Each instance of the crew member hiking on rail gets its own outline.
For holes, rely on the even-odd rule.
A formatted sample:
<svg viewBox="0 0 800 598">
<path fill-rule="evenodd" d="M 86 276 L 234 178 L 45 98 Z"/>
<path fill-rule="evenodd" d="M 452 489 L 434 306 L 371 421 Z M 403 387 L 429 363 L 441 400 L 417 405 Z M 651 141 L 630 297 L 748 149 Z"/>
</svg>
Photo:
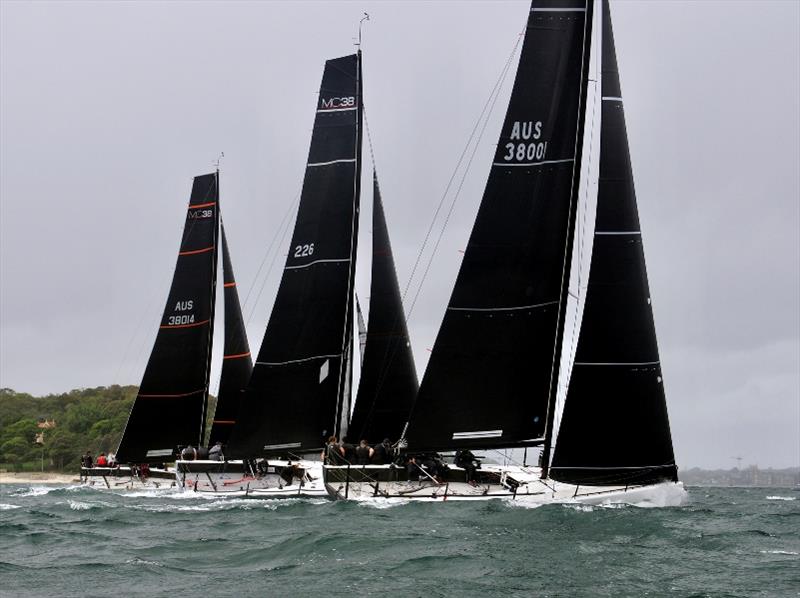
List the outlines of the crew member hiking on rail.
<svg viewBox="0 0 800 598">
<path fill-rule="evenodd" d="M 356 461 L 358 465 L 370 465 L 370 459 L 373 454 L 374 450 L 368 445 L 366 440 L 362 439 L 359 444 L 359 446 L 355 449 L 356 455 Z"/>
<path fill-rule="evenodd" d="M 391 445 L 389 439 L 385 438 L 382 443 L 376 445 L 372 450 L 371 460 L 372 464 L 381 465 L 390 463 L 391 449 Z"/>
</svg>

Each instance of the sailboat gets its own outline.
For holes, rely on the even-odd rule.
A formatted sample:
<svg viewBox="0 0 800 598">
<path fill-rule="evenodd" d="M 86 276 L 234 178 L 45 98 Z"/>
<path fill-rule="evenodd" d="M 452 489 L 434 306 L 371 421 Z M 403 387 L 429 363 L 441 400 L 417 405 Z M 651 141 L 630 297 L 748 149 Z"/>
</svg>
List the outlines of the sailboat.
<svg viewBox="0 0 800 598">
<path fill-rule="evenodd" d="M 368 327 L 353 291 L 359 222 L 361 159 L 361 53 L 326 62 L 297 222 L 279 291 L 255 367 L 225 455 L 234 458 L 221 464 L 207 461 L 177 462 L 179 485 L 195 492 L 253 497 L 327 497 L 319 456 L 329 435 L 377 444 L 385 438 L 400 438 L 403 420 L 415 398 L 418 384 L 377 176 L 373 170 L 372 255 Z M 362 367 L 355 405 L 351 411 L 353 316 L 354 306 L 361 350 Z"/>
<path fill-rule="evenodd" d="M 202 447 L 206 417 L 215 313 L 215 302 L 218 258 L 218 238 L 221 230 L 223 246 L 223 274 L 225 282 L 225 349 L 215 421 L 211 431 L 211 439 L 224 437 L 229 412 L 235 412 L 241 391 L 249 377 L 249 352 L 224 229 L 219 212 L 219 171 L 194 178 L 176 268 L 157 336 L 116 455 L 117 466 L 82 469 L 81 475 L 89 485 L 108 488 L 176 486 L 175 472 L 167 469 L 164 464 L 174 460 L 182 446 Z"/>
<path fill-rule="evenodd" d="M 406 466 L 324 467 L 325 482 L 330 495 L 338 499 L 447 501 L 505 498 L 533 504 L 568 501 L 590 503 L 619 502 L 660 505 L 680 504 L 685 495 L 674 460 L 631 169 L 608 0 L 532 0 L 515 82 L 484 194 L 444 319 L 408 421 L 404 438 L 409 456 L 427 454 Z M 594 201 L 596 212 L 588 285 L 580 303 L 569 298 L 577 206 Z M 506 461 L 502 464 L 476 463 L 471 449 L 488 453 L 541 446 L 540 467 Z M 564 322 L 581 314 L 574 360 L 569 359 Z M 456 452 L 455 464 L 437 463 L 431 452 Z M 566 387 L 561 408 L 558 387 Z"/>
<path fill-rule="evenodd" d="M 329 435 L 342 435 L 349 417 L 352 376 L 352 340 L 354 317 L 354 281 L 357 247 L 361 168 L 362 107 L 361 94 L 361 52 L 327 61 L 324 69 L 298 213 L 284 271 L 267 328 L 226 449 L 224 463 L 189 461 L 176 462 L 179 484 L 198 492 L 243 493 L 248 496 L 326 496 L 318 457 Z"/>
</svg>

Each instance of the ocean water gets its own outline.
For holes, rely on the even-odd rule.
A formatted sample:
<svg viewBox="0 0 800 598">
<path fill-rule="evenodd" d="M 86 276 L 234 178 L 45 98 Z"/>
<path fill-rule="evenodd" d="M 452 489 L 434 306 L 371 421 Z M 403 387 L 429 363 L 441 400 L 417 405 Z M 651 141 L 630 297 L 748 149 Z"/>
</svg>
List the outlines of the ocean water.
<svg viewBox="0 0 800 598">
<path fill-rule="evenodd" d="M 596 507 L 557 504 L 528 509 L 498 500 L 482 503 L 407 504 L 383 507 L 319 500 L 217 499 L 151 492 L 115 493 L 84 488 L 4 485 L 0 490 L 0 596 L 302 596 L 503 597 L 526 596 L 573 597 L 663 596 L 690 597 L 800 596 L 800 492 L 787 489 L 690 487 L 688 504 L 680 508 Z"/>
</svg>

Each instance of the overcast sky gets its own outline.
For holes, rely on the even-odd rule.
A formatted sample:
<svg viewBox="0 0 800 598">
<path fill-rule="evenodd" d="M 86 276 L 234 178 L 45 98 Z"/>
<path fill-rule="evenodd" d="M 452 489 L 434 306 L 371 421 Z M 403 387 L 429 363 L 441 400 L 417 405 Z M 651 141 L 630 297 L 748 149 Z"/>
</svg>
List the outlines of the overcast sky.
<svg viewBox="0 0 800 598">
<path fill-rule="evenodd" d="M 254 353 L 260 345 L 289 243 L 279 229 L 300 191 L 324 60 L 350 53 L 363 10 L 372 16 L 364 31 L 364 99 L 400 281 L 404 288 L 436 207 L 481 110 L 527 19 L 528 2 L 112 2 L 2 2 L 0 13 L 0 386 L 38 394 L 63 392 L 77 387 L 139 383 L 152 344 L 174 267 L 192 177 L 213 170 L 213 162 L 222 151 L 221 205 L 242 301 L 250 340 Z M 678 466 L 731 467 L 740 455 L 744 464 L 783 467 L 800 465 L 800 22 L 800 3 L 794 2 L 613 1 L 612 12 L 644 241 Z M 420 374 L 424 370 L 483 191 L 511 83 L 509 78 L 482 140 L 408 325 Z M 364 263 L 357 282 L 361 296 L 369 295 Z M 371 193 L 361 199 L 368 217 Z M 366 219 L 361 244 L 370 242 Z"/>
</svg>

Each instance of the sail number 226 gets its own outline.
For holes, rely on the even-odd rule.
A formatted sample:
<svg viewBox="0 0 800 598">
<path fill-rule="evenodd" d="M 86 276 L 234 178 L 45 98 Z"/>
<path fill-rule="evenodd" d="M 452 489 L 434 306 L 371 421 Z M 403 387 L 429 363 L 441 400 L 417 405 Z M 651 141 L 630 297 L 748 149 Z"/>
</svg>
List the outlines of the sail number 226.
<svg viewBox="0 0 800 598">
<path fill-rule="evenodd" d="M 314 242 L 309 244 L 299 245 L 295 246 L 294 257 L 304 257 L 313 255 L 314 251 Z"/>
</svg>

